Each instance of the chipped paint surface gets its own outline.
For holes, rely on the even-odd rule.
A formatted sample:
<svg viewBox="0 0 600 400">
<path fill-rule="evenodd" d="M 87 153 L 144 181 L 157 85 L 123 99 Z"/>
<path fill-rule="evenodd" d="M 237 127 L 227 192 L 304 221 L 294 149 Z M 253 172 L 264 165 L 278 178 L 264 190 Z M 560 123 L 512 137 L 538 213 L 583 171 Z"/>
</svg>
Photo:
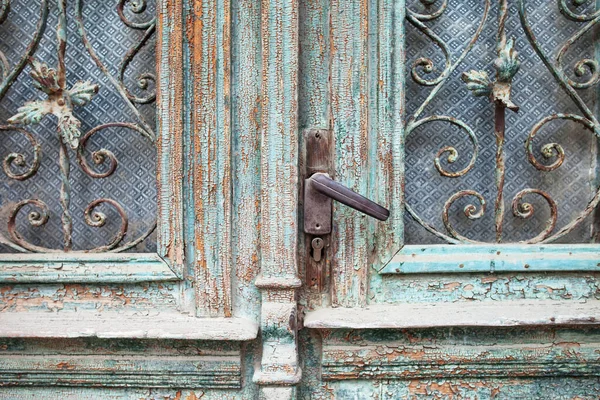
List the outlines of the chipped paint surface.
<svg viewBox="0 0 600 400">
<path fill-rule="evenodd" d="M 297 348 L 297 313 L 296 290 L 301 284 L 297 271 L 298 239 L 298 133 L 297 129 L 298 91 L 298 0 L 263 0 L 261 10 L 262 83 L 261 92 L 261 164 L 260 275 L 255 281 L 255 285 L 261 290 L 262 300 L 260 321 L 261 327 L 262 351 L 260 365 L 253 377 L 253 382 L 261 386 L 259 398 L 267 400 L 276 399 L 291 399 L 295 397 L 295 387 L 277 387 L 297 384 L 301 378 Z"/>
<path fill-rule="evenodd" d="M 121 284 L 107 285 L 57 284 L 0 286 L 0 312 L 17 312 L 38 311 L 53 312 L 85 310 L 106 311 L 133 310 L 149 310 L 157 307 L 165 310 L 177 308 L 177 286 L 167 282 L 136 285 L 125 285 Z"/>
<path fill-rule="evenodd" d="M 545 350 L 542 344 L 547 342 L 546 349 L 555 348 L 562 356 L 547 358 L 547 367 L 559 366 L 556 360 L 567 358 L 579 360 L 585 346 L 579 346 L 578 339 L 583 344 L 598 337 L 597 332 L 573 329 L 561 331 L 539 329 L 525 330 L 480 330 L 470 329 L 382 331 L 349 331 L 321 332 L 322 336 L 314 331 L 302 332 L 302 351 L 306 355 L 304 366 L 306 377 L 298 391 L 298 398 L 307 400 L 358 399 L 452 399 L 456 400 L 477 399 L 597 399 L 600 394 L 600 379 L 596 376 L 570 376 L 550 377 L 538 372 L 537 377 L 517 377 L 520 371 L 528 371 L 530 358 L 524 363 L 507 369 L 503 378 L 489 376 L 469 377 L 469 370 L 461 368 L 461 363 L 469 359 L 462 346 L 474 348 L 482 358 L 489 357 L 487 351 L 495 346 L 510 360 L 506 365 L 519 362 L 517 349 L 529 350 L 534 357 L 543 356 Z M 445 359 L 430 365 L 439 369 L 433 377 L 416 379 L 410 376 L 400 379 L 377 379 L 377 374 L 388 372 L 386 364 L 398 370 L 411 371 L 411 361 L 403 365 L 396 359 L 405 356 L 421 362 L 429 354 L 437 354 Z M 346 365 L 353 365 L 363 370 L 372 368 L 375 375 L 351 379 L 321 381 L 321 356 L 324 352 L 339 355 L 339 360 Z M 352 346 L 359 351 L 372 351 L 373 357 L 353 357 Z M 501 368 L 504 363 L 494 362 L 491 366 Z M 598 352 L 593 350 L 590 354 L 597 361 Z M 581 367 L 585 369 L 589 366 L 582 361 Z"/>
<path fill-rule="evenodd" d="M 233 303 L 234 313 L 246 316 L 255 316 L 260 305 L 260 294 L 254 283 L 259 271 L 259 261 L 260 219 L 260 124 L 261 94 L 261 39 L 256 32 L 260 32 L 261 16 L 259 2 L 244 2 L 234 1 L 232 5 L 232 93 L 232 130 L 236 134 L 232 146 L 232 179 L 236 182 L 233 186 L 232 227 L 232 249 Z M 249 230 L 245 227 L 256 227 Z"/>
<path fill-rule="evenodd" d="M 334 178 L 347 187 L 359 193 L 366 193 L 368 186 L 368 173 L 367 160 L 369 141 L 368 109 L 369 104 L 368 89 L 368 72 L 369 4 L 368 0 L 333 0 L 330 5 L 330 82 L 331 122 L 335 145 Z M 348 307 L 366 305 L 367 282 L 370 240 L 372 236 L 370 223 L 366 218 L 348 207 L 334 203 L 333 219 L 336 223 L 332 235 L 333 257 L 337 262 L 332 269 L 333 288 L 332 295 L 332 304 Z"/>
<path fill-rule="evenodd" d="M 186 42 L 190 58 L 186 63 L 189 69 L 188 79 L 195 83 L 192 87 L 192 102 L 188 105 L 192 123 L 190 145 L 192 168 L 188 173 L 193 174 L 190 190 L 193 194 L 193 210 L 187 218 L 194 216 L 195 268 L 197 315 L 201 317 L 231 316 L 231 254 L 229 250 L 231 239 L 231 161 L 230 30 L 230 0 L 206 0 L 193 2 L 187 16 Z"/>
<path fill-rule="evenodd" d="M 558 272 L 538 259 L 528 270 L 489 271 L 480 264 L 465 272 L 422 259 L 410 272 L 382 270 L 402 244 L 404 76 L 405 9 L 403 0 L 159 0 L 158 5 L 159 208 L 158 253 L 149 258 L 131 254 L 92 260 L 44 259 L 17 272 L 19 259 L 0 271 L 0 324 L 24 313 L 37 321 L 13 322 L 12 338 L 0 338 L 0 399 L 267 399 L 596 399 L 600 397 L 600 339 L 598 306 L 600 299 L 600 273 L 594 270 L 595 251 L 585 256 L 586 271 L 567 256 L 560 265 L 570 265 L 571 272 Z M 321 285 L 306 284 L 307 245 L 302 229 L 301 172 L 303 168 L 301 130 L 308 128 L 330 129 L 335 139 L 333 175 L 341 182 L 391 209 L 392 215 L 387 223 L 376 223 L 339 204 L 334 211 L 334 230 L 324 251 L 326 263 L 309 266 L 324 279 Z M 43 279 L 34 276 L 43 269 Z"/>
<path fill-rule="evenodd" d="M 371 299 L 373 303 L 386 303 L 407 302 L 414 303 L 470 301 L 506 301 L 523 299 L 542 300 L 556 300 L 595 301 L 600 300 L 600 275 L 596 273 L 574 273 L 532 274 L 522 273 L 520 274 L 435 274 L 401 278 L 393 276 L 387 276 L 373 281 L 371 289 Z"/>
</svg>

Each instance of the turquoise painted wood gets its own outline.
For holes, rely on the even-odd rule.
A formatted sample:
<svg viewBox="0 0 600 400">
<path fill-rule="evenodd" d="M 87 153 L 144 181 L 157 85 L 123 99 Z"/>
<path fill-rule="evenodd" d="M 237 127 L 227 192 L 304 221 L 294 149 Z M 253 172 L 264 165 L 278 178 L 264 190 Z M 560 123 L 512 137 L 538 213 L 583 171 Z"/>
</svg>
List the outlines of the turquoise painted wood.
<svg viewBox="0 0 600 400">
<path fill-rule="evenodd" d="M 428 117 L 407 109 L 407 85 L 413 77 L 412 65 L 407 64 L 407 30 L 421 28 L 427 41 L 444 35 L 430 22 L 465 0 L 432 1 L 376 0 L 158 0 L 156 9 L 158 142 L 158 249 L 156 254 L 50 254 L 0 255 L 0 399 L 367 399 L 599 399 L 600 395 L 600 250 L 597 244 L 465 244 L 445 231 L 452 244 L 427 245 L 405 244 L 405 142 L 410 126 Z M 334 141 L 330 173 L 337 181 L 391 209 L 389 220 L 380 223 L 338 203 L 333 208 L 333 233 L 324 237 L 323 262 L 313 261 L 310 244 L 313 237 L 302 232 L 304 167 L 303 129 L 329 129 Z M 511 12 L 533 0 L 508 2 Z M 477 4 L 496 13 L 499 1 Z M 431 71 L 451 75 L 442 63 Z M 600 17 L 590 13 L 585 24 L 594 24 Z M 488 23 L 495 27 L 497 15 L 489 13 Z M 451 71 L 463 72 L 453 59 Z M 565 2 L 571 12 L 582 10 Z"/>
<path fill-rule="evenodd" d="M 427 246 L 411 245 L 404 246 L 385 267 L 380 270 L 380 274 L 393 274 L 400 273 L 409 274 L 463 272 L 501 273 L 506 272 L 540 272 L 581 271 L 589 272 L 600 271 L 600 246 L 593 244 L 550 245 L 503 245 L 431 245 Z"/>
</svg>

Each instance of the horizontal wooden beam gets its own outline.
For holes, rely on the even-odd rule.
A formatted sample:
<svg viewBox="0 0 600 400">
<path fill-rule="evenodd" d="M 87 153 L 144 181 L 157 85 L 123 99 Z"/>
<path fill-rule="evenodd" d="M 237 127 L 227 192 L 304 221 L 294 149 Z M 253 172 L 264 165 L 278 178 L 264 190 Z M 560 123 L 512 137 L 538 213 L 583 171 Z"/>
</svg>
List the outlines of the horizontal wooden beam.
<svg viewBox="0 0 600 400">
<path fill-rule="evenodd" d="M 505 301 L 403 304 L 399 305 L 385 304 L 373 305 L 362 308 L 325 308 L 306 314 L 304 322 L 304 327 L 319 329 L 394 329 L 444 327 L 483 327 L 490 326 L 499 327 L 522 326 L 566 325 L 600 324 L 600 301 L 589 301 L 582 303 L 571 301 L 529 301 Z"/>
<path fill-rule="evenodd" d="M 336 331 L 323 336 L 322 375 L 324 380 L 368 379 L 386 380 L 391 379 L 436 379 L 497 378 L 581 376 L 597 376 L 600 372 L 600 346 L 597 328 L 581 329 L 556 328 L 528 330 L 524 329 L 458 328 L 452 329 L 396 331 L 380 335 L 367 331 Z"/>
<path fill-rule="evenodd" d="M 179 280 L 179 278 L 168 265 L 159 255 L 150 253 L 108 253 L 98 254 L 76 253 L 65 253 L 25 254 L 1 254 L 0 259 L 0 283 L 94 283 L 99 282 L 120 283 Z"/>
<path fill-rule="evenodd" d="M 199 318 L 174 312 L 150 314 L 143 313 L 137 314 L 132 313 L 106 312 L 82 312 L 12 312 L 0 313 L 0 337 L 21 338 L 73 338 L 86 337 L 109 338 L 156 339 L 214 340 L 243 341 L 255 339 L 258 333 L 258 326 L 254 321 L 238 318 Z"/>
<path fill-rule="evenodd" d="M 524 245 L 516 244 L 496 245 L 489 245 L 413 245 L 405 246 L 379 273 L 384 274 L 413 274 L 436 273 L 477 272 L 539 272 L 562 271 L 600 271 L 600 244 L 572 244 Z"/>
</svg>

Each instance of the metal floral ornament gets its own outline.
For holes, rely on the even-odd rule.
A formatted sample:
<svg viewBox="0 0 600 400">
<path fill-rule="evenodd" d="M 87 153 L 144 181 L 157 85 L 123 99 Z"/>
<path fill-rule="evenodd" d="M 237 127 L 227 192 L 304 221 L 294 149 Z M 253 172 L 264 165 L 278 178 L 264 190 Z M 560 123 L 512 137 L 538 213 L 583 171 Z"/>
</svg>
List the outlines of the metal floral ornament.
<svg viewBox="0 0 600 400">
<path fill-rule="evenodd" d="M 502 38 L 498 46 L 498 56 L 494 62 L 494 66 L 496 70 L 496 80 L 491 82 L 486 71 L 477 71 L 473 70 L 463 73 L 462 79 L 466 84 L 468 89 L 476 96 L 491 96 L 491 101 L 496 102 L 500 106 L 511 110 L 517 112 L 520 108 L 510 100 L 510 95 L 512 80 L 518 71 L 520 66 L 518 59 L 518 53 L 515 49 L 515 42 L 513 38 L 506 40 L 503 31 L 501 31 Z"/>
<path fill-rule="evenodd" d="M 54 115 L 57 119 L 57 131 L 63 143 L 70 146 L 75 151 L 78 147 L 81 134 L 80 128 L 82 123 L 73 115 L 73 106 L 83 106 L 89 103 L 98 92 L 99 86 L 86 81 L 80 81 L 74 84 L 71 89 L 66 90 L 64 77 L 54 69 L 33 59 L 29 59 L 32 69 L 31 76 L 35 82 L 33 86 L 46 94 L 48 99 L 28 102 L 18 109 L 17 113 L 7 121 L 11 124 L 37 124 L 48 114 Z"/>
</svg>

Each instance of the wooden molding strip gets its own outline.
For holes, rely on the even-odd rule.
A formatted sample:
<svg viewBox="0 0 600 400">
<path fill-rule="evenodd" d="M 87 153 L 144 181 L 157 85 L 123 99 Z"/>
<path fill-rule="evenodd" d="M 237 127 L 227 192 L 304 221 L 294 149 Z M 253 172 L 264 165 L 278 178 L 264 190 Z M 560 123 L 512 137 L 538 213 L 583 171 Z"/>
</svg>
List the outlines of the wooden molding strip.
<svg viewBox="0 0 600 400">
<path fill-rule="evenodd" d="M 126 253 L 122 254 L 108 253 L 101 254 L 73 253 L 57 253 L 31 254 L 3 254 L 0 260 L 0 283 L 83 283 L 106 282 L 118 283 L 133 282 L 164 281 L 178 280 L 179 278 L 162 258 L 156 254 L 148 253 Z"/>
<path fill-rule="evenodd" d="M 183 62 L 183 34 L 184 30 L 183 9 L 183 0 L 157 2 L 157 44 L 156 48 L 157 72 L 156 112 L 158 133 L 157 142 L 158 207 L 157 236 L 157 253 L 169 261 L 180 276 L 183 272 L 185 261 L 184 214 L 184 173 L 183 166 L 186 161 L 183 149 L 183 145 L 186 134 L 184 127 L 184 85 Z"/>
<path fill-rule="evenodd" d="M 75 355 L 63 354 L 41 355 L 3 355 L 0 365 L 0 386 L 78 386 L 170 388 L 202 388 L 237 389 L 241 388 L 241 358 L 238 351 L 237 355 L 184 356 L 126 355 L 113 354 L 99 355 Z"/>
<path fill-rule="evenodd" d="M 597 341 L 597 331 L 589 334 L 582 334 L 575 332 L 542 332 L 532 336 L 536 340 L 530 340 L 526 332 L 524 341 L 517 335 L 487 332 L 459 332 L 455 331 L 446 336 L 440 335 L 434 340 L 423 339 L 417 334 L 409 340 L 401 334 L 388 337 L 382 341 L 377 337 L 366 339 L 362 337 L 342 340 L 338 335 L 331 339 L 326 338 L 322 359 L 323 380 L 368 379 L 412 379 L 435 378 L 512 377 L 589 376 L 598 376 L 600 372 L 600 345 Z M 470 338 L 471 334 L 478 335 L 479 339 Z M 463 335 L 469 338 L 460 343 Z"/>
<path fill-rule="evenodd" d="M 600 324 L 600 301 L 590 300 L 584 303 L 572 301 L 531 301 L 505 301 L 403 304 L 399 305 L 386 304 L 374 305 L 363 308 L 327 308 L 307 313 L 304 320 L 304 327 L 320 329 L 393 329 L 443 327 L 519 326 Z"/>
<path fill-rule="evenodd" d="M 238 318 L 198 318 L 183 314 L 175 313 L 138 314 L 111 312 L 102 313 L 90 312 L 8 312 L 0 314 L 0 337 L 21 338 L 70 338 L 87 337 L 110 338 L 167 339 L 244 341 L 256 339 L 258 332 L 258 326 L 254 321 Z"/>
<path fill-rule="evenodd" d="M 510 244 L 504 245 L 490 244 L 486 245 L 412 245 L 406 246 L 393 258 L 391 262 L 380 270 L 381 274 L 441 273 L 508 272 L 577 271 L 600 271 L 600 244 L 568 244 L 530 245 Z"/>
</svg>

